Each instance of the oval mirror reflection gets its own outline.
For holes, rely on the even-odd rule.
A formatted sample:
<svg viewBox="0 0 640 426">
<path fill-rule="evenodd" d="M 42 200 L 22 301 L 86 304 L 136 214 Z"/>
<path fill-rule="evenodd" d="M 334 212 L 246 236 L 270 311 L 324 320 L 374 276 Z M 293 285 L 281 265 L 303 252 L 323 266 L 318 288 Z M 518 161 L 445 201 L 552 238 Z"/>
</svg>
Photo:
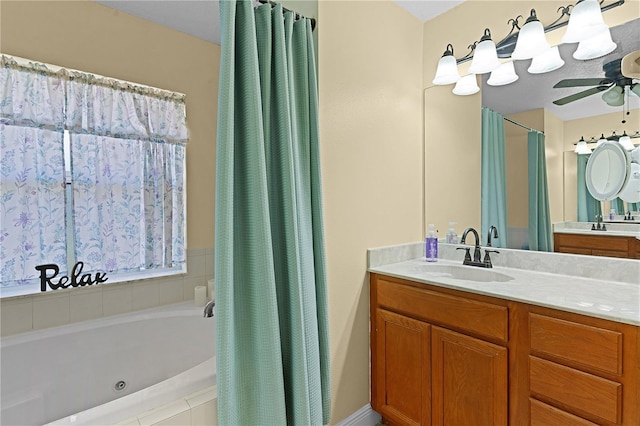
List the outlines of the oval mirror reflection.
<svg viewBox="0 0 640 426">
<path fill-rule="evenodd" d="M 619 194 L 619 198 L 628 203 L 636 203 L 640 202 L 640 164 L 631 163 L 631 171 L 629 179 L 626 185 Z"/>
<path fill-rule="evenodd" d="M 630 174 L 630 158 L 628 154 L 620 144 L 616 142 L 607 141 L 598 146 L 591 155 L 587 163 L 585 177 L 588 190 L 595 199 L 601 201 L 615 199 L 628 182 Z"/>
</svg>

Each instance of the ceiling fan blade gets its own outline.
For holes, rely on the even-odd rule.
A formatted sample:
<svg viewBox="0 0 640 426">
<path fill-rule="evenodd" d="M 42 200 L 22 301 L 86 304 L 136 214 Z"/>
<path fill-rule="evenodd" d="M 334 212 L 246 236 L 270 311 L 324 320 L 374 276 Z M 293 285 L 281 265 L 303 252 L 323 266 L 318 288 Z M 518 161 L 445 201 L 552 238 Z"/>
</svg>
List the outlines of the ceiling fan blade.
<svg viewBox="0 0 640 426">
<path fill-rule="evenodd" d="M 605 78 L 580 78 L 576 79 L 568 79 L 562 80 L 557 83 L 552 87 L 556 88 L 579 87 L 585 86 L 589 86 L 606 85 L 613 83 L 613 81 L 609 79 Z"/>
<path fill-rule="evenodd" d="M 608 89 L 610 86 L 603 85 L 588 89 L 584 91 L 576 93 L 560 99 L 553 101 L 553 104 L 558 105 L 564 105 L 569 103 L 583 98 L 600 92 Z"/>
</svg>

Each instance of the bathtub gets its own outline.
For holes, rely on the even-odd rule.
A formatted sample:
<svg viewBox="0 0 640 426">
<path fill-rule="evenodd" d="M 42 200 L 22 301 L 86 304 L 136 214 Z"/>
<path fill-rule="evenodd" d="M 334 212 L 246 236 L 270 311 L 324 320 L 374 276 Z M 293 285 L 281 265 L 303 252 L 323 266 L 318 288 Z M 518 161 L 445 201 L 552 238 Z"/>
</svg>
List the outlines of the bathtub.
<svg viewBox="0 0 640 426">
<path fill-rule="evenodd" d="M 55 424 L 92 425 L 113 424 L 201 390 L 215 385 L 215 341 L 214 318 L 203 318 L 202 308 L 193 306 L 193 301 L 153 309 L 4 337 L 0 343 L 0 424 L 6 426 Z"/>
</svg>

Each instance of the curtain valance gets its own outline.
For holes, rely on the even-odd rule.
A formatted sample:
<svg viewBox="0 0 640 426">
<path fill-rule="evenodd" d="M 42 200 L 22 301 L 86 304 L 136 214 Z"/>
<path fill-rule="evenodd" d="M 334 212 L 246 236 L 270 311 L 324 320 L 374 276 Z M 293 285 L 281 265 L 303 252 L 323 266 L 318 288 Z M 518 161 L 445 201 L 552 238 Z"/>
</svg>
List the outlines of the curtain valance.
<svg viewBox="0 0 640 426">
<path fill-rule="evenodd" d="M 100 76 L 62 68 L 53 70 L 43 64 L 31 62 L 23 64 L 3 54 L 0 58 L 0 118 L 1 122 L 37 127 L 65 128 L 72 132 L 131 139 L 159 139 L 166 142 L 187 143 L 188 131 L 186 125 L 185 95 L 160 89 L 130 83 Z M 33 93 L 37 93 L 39 98 L 32 99 Z"/>
</svg>

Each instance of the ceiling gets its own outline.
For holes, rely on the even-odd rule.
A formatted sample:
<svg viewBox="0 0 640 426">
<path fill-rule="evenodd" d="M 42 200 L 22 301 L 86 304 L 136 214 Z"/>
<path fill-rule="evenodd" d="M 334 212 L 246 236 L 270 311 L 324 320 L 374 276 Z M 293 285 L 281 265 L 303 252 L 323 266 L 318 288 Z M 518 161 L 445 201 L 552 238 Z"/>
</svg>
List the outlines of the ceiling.
<svg viewBox="0 0 640 426">
<path fill-rule="evenodd" d="M 618 46 L 616 50 L 605 57 L 587 61 L 575 61 L 571 56 L 577 45 L 573 44 L 560 45 L 560 53 L 566 63 L 561 69 L 546 74 L 534 75 L 527 72 L 530 61 L 515 61 L 516 72 L 521 77 L 517 82 L 501 87 L 492 87 L 485 84 L 488 74 L 483 76 L 483 105 L 505 115 L 539 108 L 547 108 L 563 121 L 621 111 L 622 118 L 622 107 L 610 107 L 603 102 L 598 94 L 590 96 L 563 106 L 555 106 L 552 101 L 587 88 L 563 89 L 552 89 L 553 85 L 558 81 L 565 78 L 596 77 L 603 76 L 602 64 L 620 58 L 630 51 L 640 50 L 640 20 L 636 20 L 623 26 L 612 29 L 612 35 Z M 191 35 L 220 45 L 219 0 L 93 0 L 98 3 Z M 393 0 L 401 7 L 424 22 L 461 4 L 465 0 Z M 631 95 L 631 109 L 640 109 L 640 98 Z"/>
</svg>

